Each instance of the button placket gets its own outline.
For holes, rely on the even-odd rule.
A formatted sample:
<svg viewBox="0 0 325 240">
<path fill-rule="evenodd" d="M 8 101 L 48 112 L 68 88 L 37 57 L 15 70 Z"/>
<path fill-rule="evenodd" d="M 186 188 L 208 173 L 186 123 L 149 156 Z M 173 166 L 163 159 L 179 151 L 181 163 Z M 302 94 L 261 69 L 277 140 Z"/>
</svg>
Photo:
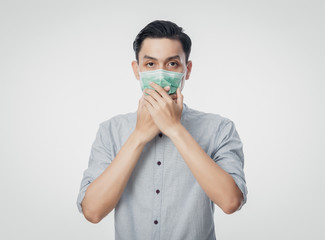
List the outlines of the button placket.
<svg viewBox="0 0 325 240">
<path fill-rule="evenodd" d="M 153 176 L 154 189 L 153 206 L 153 235 L 152 239 L 159 239 L 160 234 L 161 212 L 161 208 L 162 194 L 161 192 L 163 180 L 163 171 L 164 149 L 164 138 L 162 138 L 163 134 L 161 133 L 156 136 L 155 143 L 155 161 L 153 167 L 154 167 Z"/>
</svg>

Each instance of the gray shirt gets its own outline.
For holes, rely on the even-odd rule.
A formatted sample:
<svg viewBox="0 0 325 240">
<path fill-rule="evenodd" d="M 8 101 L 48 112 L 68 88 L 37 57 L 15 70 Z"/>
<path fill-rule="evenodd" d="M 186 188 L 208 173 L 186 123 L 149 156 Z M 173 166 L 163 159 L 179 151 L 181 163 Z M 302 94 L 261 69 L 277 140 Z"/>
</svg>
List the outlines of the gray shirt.
<svg viewBox="0 0 325 240">
<path fill-rule="evenodd" d="M 145 146 L 125 188 L 123 193 L 114 211 L 115 235 L 115 240 L 185 240 L 210 240 L 215 239 L 214 214 L 214 204 L 209 198 L 199 184 L 171 140 L 164 134 L 160 133 L 149 142 Z M 244 159 L 242 143 L 232 121 L 217 114 L 203 112 L 190 108 L 183 102 L 181 122 L 206 153 L 224 170 L 231 175 L 243 194 L 244 198 L 239 209 L 247 202 L 247 191 L 244 170 Z M 135 128 L 137 119 L 137 111 L 129 113 L 117 115 L 101 123 L 91 150 L 88 167 L 84 172 L 77 201 L 78 210 L 82 213 L 81 203 L 89 184 L 101 174 L 113 160 L 129 136 Z"/>
</svg>

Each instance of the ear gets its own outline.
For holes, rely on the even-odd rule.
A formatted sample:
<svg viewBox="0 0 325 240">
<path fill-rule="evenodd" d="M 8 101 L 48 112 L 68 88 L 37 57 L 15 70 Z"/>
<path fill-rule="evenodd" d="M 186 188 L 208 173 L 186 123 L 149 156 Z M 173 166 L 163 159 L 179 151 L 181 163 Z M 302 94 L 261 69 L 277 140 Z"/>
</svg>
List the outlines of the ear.
<svg viewBox="0 0 325 240">
<path fill-rule="evenodd" d="M 187 66 L 187 71 L 185 80 L 188 80 L 190 76 L 192 68 L 192 61 L 188 61 Z"/>
<path fill-rule="evenodd" d="M 134 74 L 137 80 L 141 79 L 140 78 L 138 70 L 138 65 L 137 61 L 133 60 L 135 61 L 132 61 L 132 66 Z"/>
</svg>

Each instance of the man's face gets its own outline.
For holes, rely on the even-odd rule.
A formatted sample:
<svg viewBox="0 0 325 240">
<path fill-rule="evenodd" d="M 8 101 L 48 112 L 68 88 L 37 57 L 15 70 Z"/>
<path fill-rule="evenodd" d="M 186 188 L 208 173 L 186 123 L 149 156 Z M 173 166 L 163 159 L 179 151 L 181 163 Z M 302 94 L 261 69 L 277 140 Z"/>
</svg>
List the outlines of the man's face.
<svg viewBox="0 0 325 240">
<path fill-rule="evenodd" d="M 180 40 L 175 40 L 164 38 L 146 38 L 142 43 L 141 49 L 138 55 L 139 62 L 133 61 L 132 64 L 133 70 L 136 77 L 139 81 L 139 74 L 138 72 L 155 70 L 159 69 L 163 69 L 168 71 L 181 72 L 186 72 L 184 77 L 181 82 L 180 90 L 182 91 L 184 84 L 185 80 L 189 79 L 192 64 L 190 60 L 186 65 L 186 57 L 181 44 Z"/>
</svg>

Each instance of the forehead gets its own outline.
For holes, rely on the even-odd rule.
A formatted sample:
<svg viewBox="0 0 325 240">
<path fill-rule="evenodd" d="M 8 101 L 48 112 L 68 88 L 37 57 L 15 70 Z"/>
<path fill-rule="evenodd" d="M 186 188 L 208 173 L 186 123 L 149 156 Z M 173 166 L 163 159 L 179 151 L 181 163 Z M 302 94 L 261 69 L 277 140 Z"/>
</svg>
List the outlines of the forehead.
<svg viewBox="0 0 325 240">
<path fill-rule="evenodd" d="M 183 50 L 181 42 L 178 40 L 171 39 L 165 38 L 146 38 L 142 43 L 142 45 L 139 54 L 139 60 L 143 60 L 141 59 L 146 55 L 159 59 L 165 59 L 171 56 L 179 55 L 181 58 L 185 59 L 185 54 Z"/>
</svg>

